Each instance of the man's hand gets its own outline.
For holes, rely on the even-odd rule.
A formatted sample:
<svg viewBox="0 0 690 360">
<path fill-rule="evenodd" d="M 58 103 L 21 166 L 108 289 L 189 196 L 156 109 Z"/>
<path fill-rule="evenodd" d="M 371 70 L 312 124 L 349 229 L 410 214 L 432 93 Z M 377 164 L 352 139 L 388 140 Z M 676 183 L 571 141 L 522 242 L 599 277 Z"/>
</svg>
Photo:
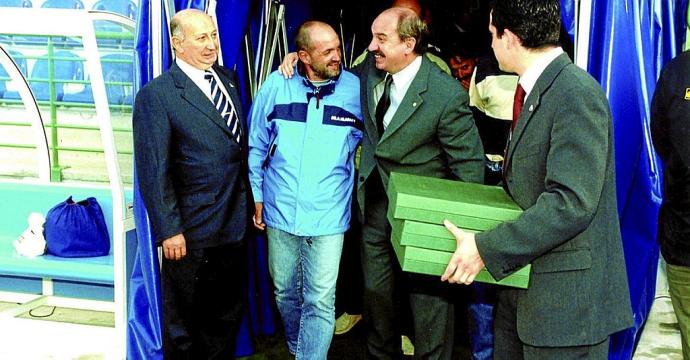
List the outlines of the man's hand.
<svg viewBox="0 0 690 360">
<path fill-rule="evenodd" d="M 457 247 L 444 273 L 441 278 L 442 281 L 447 281 L 450 283 L 461 283 L 468 285 L 472 283 L 477 275 L 482 269 L 484 265 L 477 248 L 474 233 L 464 232 L 449 221 L 445 220 L 443 225 L 455 236 L 457 243 Z"/>
<path fill-rule="evenodd" d="M 266 225 L 263 221 L 262 214 L 263 207 L 263 203 L 261 202 L 256 202 L 255 205 L 255 213 L 252 219 L 253 219 L 253 223 L 256 228 L 260 230 L 265 230 Z"/>
<path fill-rule="evenodd" d="M 163 251 L 165 258 L 169 260 L 179 260 L 186 256 L 186 242 L 183 234 L 181 233 L 169 238 L 164 240 L 162 243 Z"/>
<path fill-rule="evenodd" d="M 294 74 L 294 67 L 298 60 L 298 56 L 296 52 L 291 52 L 284 57 L 283 62 L 279 66 L 278 70 L 286 79 L 291 78 Z"/>
</svg>

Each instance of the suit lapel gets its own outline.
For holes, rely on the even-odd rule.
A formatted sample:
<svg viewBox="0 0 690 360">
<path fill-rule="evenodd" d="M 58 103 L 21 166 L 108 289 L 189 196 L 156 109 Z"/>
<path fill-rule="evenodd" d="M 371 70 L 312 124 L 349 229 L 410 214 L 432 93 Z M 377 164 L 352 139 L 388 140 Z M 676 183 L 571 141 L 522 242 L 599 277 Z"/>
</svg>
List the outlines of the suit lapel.
<svg viewBox="0 0 690 360">
<path fill-rule="evenodd" d="M 422 62 L 419 69 L 391 120 L 383 135 L 379 141 L 384 141 L 394 133 L 409 119 L 422 103 L 424 101 L 420 94 L 427 91 L 430 66 L 430 64 L 426 58 L 422 55 Z"/>
<path fill-rule="evenodd" d="M 218 111 L 212 103 L 193 81 L 174 63 L 170 71 L 176 86 L 182 90 L 182 98 L 192 106 L 197 109 L 210 120 L 221 128 L 225 132 L 229 135 L 231 135 L 230 129 L 226 125 L 223 119 Z"/>
<path fill-rule="evenodd" d="M 226 68 L 223 68 L 218 66 L 214 66 L 214 69 L 218 75 L 221 81 L 224 85 L 228 93 L 235 108 L 242 130 L 243 138 L 246 138 L 247 131 L 244 115 L 242 110 L 241 101 L 237 88 L 235 86 L 235 80 L 234 73 L 229 72 Z"/>
<path fill-rule="evenodd" d="M 535 85 L 526 99 L 518 119 L 517 125 L 513 132 L 507 153 L 511 160 L 516 146 L 519 142 L 527 126 L 536 112 L 540 104 L 540 100 L 543 93 L 548 89 L 565 66 L 571 63 L 566 53 L 559 56 L 550 63 L 536 81 Z"/>
<path fill-rule="evenodd" d="M 378 70 L 373 63 L 372 65 L 368 67 L 365 98 L 367 102 L 368 114 L 368 120 L 366 126 L 367 130 L 366 132 L 370 138 L 371 142 L 376 145 L 379 141 L 379 136 L 376 121 L 376 115 L 375 117 L 377 99 L 375 99 L 374 91 L 374 87 L 382 81 L 385 77 L 385 72 Z"/>
</svg>

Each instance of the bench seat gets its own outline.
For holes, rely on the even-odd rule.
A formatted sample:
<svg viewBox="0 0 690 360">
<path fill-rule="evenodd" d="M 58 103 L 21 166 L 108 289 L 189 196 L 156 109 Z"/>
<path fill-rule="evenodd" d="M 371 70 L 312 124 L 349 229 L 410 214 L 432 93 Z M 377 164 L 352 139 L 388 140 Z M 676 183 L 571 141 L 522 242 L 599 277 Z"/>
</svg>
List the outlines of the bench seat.
<svg viewBox="0 0 690 360">
<path fill-rule="evenodd" d="M 109 188 L 104 185 L 57 183 L 49 183 L 33 181 L 0 180 L 0 254 L 0 291 L 40 293 L 46 280 L 52 281 L 55 294 L 65 294 L 78 297 L 93 298 L 112 301 L 114 284 L 114 260 L 113 251 L 112 196 Z M 30 212 L 39 212 L 45 216 L 51 208 L 71 195 L 76 202 L 91 196 L 96 197 L 103 211 L 111 242 L 111 252 L 108 256 L 77 258 L 63 258 L 47 254 L 34 258 L 23 257 L 15 253 L 13 242 L 28 226 L 27 220 Z M 126 197 L 131 198 L 131 191 L 127 191 Z"/>
</svg>

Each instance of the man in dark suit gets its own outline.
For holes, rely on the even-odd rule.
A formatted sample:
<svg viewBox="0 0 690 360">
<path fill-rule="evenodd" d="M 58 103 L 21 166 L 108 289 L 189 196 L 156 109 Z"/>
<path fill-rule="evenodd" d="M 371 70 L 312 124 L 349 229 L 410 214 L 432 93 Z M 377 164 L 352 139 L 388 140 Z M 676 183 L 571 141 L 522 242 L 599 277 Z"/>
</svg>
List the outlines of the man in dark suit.
<svg viewBox="0 0 690 360">
<path fill-rule="evenodd" d="M 469 285 L 483 266 L 498 280 L 531 262 L 532 266 L 529 289 L 501 289 L 495 316 L 494 359 L 607 359 L 610 335 L 632 325 L 631 310 L 616 204 L 613 135 L 611 115 L 606 97 L 597 82 L 584 71 L 572 64 L 558 44 L 560 13 L 558 0 L 494 1 L 489 29 L 492 35 L 492 46 L 502 70 L 519 74 L 519 84 L 515 99 L 515 124 L 506 154 L 505 189 L 525 211 L 517 220 L 502 224 L 492 230 L 474 235 L 460 230 L 448 222 L 447 226 L 458 240 L 458 247 L 441 279 Z"/>
<path fill-rule="evenodd" d="M 386 190 L 390 173 L 394 171 L 440 178 L 449 178 L 481 183 L 483 179 L 483 149 L 468 104 L 467 92 L 458 86 L 457 82 L 422 55 L 426 47 L 424 40 L 426 27 L 414 12 L 405 8 L 391 8 L 381 13 L 372 24 L 372 39 L 366 61 L 353 70 L 359 73 L 361 84 L 361 98 L 366 134 L 363 139 L 357 197 L 363 216 L 363 240 L 362 259 L 365 287 L 364 292 L 364 318 L 368 326 L 367 349 L 370 356 L 379 359 L 391 359 L 399 356 L 400 348 L 401 317 L 395 303 L 395 294 L 403 294 L 409 303 L 413 315 L 415 356 L 419 358 L 448 359 L 452 356 L 454 322 L 453 301 L 449 298 L 448 289 L 432 277 L 402 273 L 390 243 L 391 228 L 386 216 L 388 205 Z"/>
<path fill-rule="evenodd" d="M 248 223 L 247 198 L 246 131 L 232 72 L 215 64 L 218 54 L 217 29 L 211 17 L 199 10 L 184 10 L 174 15 L 170 25 L 176 61 L 167 72 L 154 79 L 139 91 L 134 107 L 133 124 L 136 168 L 142 195 L 151 221 L 156 242 L 163 247 L 162 278 L 164 355 L 166 359 L 226 359 L 234 357 L 235 338 L 240 324 L 245 294 L 246 254 L 243 246 Z"/>
</svg>

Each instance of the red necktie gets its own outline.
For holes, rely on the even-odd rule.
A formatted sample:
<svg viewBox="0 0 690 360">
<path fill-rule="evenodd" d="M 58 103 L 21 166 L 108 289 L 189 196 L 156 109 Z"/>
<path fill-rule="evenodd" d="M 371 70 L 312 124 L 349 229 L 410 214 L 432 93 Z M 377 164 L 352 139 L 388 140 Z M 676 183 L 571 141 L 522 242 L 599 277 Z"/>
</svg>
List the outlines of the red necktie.
<svg viewBox="0 0 690 360">
<path fill-rule="evenodd" d="M 515 93 L 514 98 L 513 109 L 513 113 L 511 127 L 511 133 L 515 129 L 520 114 L 523 107 L 524 100 L 526 93 L 522 86 L 518 83 Z"/>
<path fill-rule="evenodd" d="M 504 187 L 506 183 L 506 174 L 509 163 L 508 149 L 510 142 L 512 139 L 512 134 L 517 124 L 518 119 L 522 109 L 524 100 L 526 93 L 523 87 L 518 83 L 514 96 L 513 111 L 513 115 L 511 124 L 511 128 L 509 138 L 504 151 L 504 159 L 502 169 L 502 174 Z"/>
</svg>

